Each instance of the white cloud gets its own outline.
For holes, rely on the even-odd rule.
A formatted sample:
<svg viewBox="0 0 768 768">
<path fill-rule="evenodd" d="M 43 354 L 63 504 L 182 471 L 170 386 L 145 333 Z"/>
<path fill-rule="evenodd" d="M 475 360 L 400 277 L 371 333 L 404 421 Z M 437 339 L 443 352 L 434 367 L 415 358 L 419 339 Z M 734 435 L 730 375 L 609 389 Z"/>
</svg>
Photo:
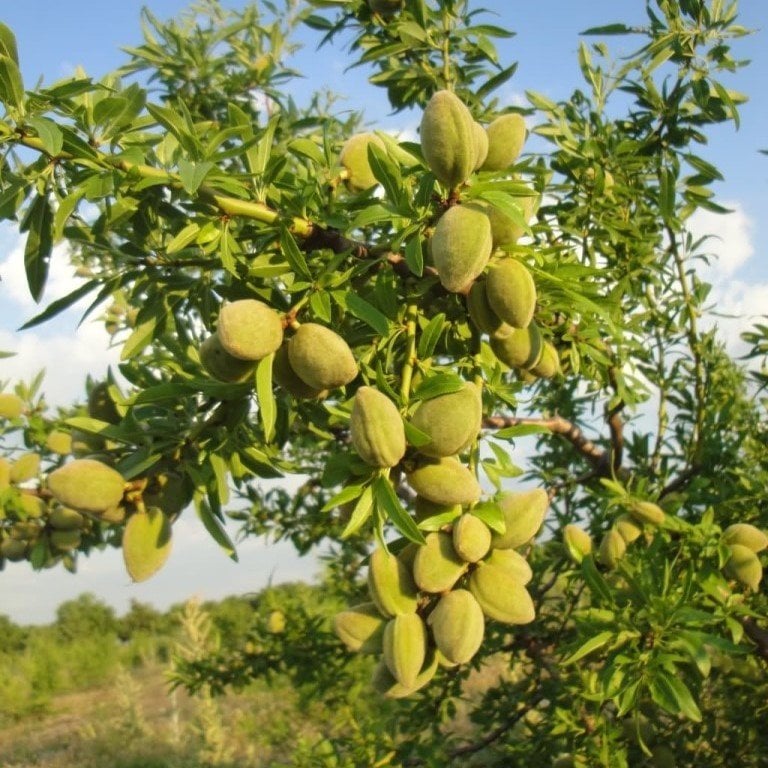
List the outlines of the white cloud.
<svg viewBox="0 0 768 768">
<path fill-rule="evenodd" d="M 712 254 L 715 258 L 708 267 L 703 267 L 703 273 L 708 280 L 731 276 L 753 256 L 754 248 L 751 238 L 754 226 L 738 202 L 724 202 L 724 207 L 731 209 L 732 213 L 720 214 L 703 210 L 698 211 L 689 219 L 688 228 L 695 240 L 710 235 L 702 245 L 702 251 L 707 254 Z"/>
<path fill-rule="evenodd" d="M 690 220 L 689 229 L 695 239 L 709 235 L 702 247 L 702 251 L 714 257 L 708 266 L 700 262 L 697 268 L 700 277 L 713 285 L 709 300 L 710 312 L 703 319 L 702 323 L 705 328 L 717 327 L 719 336 L 732 356 L 742 356 L 747 350 L 747 346 L 739 336 L 768 312 L 768 276 L 754 261 L 755 248 L 752 240 L 754 225 L 738 202 L 724 202 L 725 207 L 733 210 L 728 214 L 717 214 L 706 211 L 698 211 Z"/>
</svg>

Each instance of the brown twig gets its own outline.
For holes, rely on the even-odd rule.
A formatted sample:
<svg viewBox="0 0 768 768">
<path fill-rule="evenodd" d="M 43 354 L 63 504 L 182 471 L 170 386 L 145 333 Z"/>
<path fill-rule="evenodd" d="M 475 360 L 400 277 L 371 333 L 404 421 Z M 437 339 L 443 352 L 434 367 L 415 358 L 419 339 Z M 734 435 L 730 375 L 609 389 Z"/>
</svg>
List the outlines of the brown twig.
<svg viewBox="0 0 768 768">
<path fill-rule="evenodd" d="M 755 651 L 764 661 L 768 662 L 768 630 L 759 626 L 753 618 L 746 617 L 739 620 L 746 634 L 756 645 Z"/>
<path fill-rule="evenodd" d="M 609 453 L 584 435 L 583 431 L 576 425 L 561 416 L 543 417 L 517 417 L 489 416 L 484 419 L 483 426 L 487 428 L 499 429 L 523 425 L 543 426 L 552 433 L 559 435 L 565 439 L 597 469 L 605 471 L 609 468 Z"/>
</svg>

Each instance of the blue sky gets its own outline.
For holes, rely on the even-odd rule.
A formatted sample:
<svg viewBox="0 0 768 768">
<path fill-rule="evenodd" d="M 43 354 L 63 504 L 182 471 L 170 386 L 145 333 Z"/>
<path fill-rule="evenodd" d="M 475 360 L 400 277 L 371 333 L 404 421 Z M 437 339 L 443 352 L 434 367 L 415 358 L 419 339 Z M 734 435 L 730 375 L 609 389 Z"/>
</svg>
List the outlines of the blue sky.
<svg viewBox="0 0 768 768">
<path fill-rule="evenodd" d="M 152 602 L 161 607 L 195 594 L 211 597 L 261 589 L 271 577 L 276 581 L 312 577 L 319 567 L 314 559 L 299 561 L 289 546 L 250 541 L 240 547 L 241 563 L 235 566 L 216 549 L 190 511 L 177 527 L 175 551 L 164 571 L 144 585 L 130 585 L 117 552 L 95 554 L 83 561 L 76 577 L 59 570 L 35 574 L 25 565 L 9 565 L 0 578 L 0 611 L 21 622 L 50 621 L 58 602 L 90 590 L 123 611 L 131 598 Z M 735 214 L 727 217 L 704 216 L 693 224 L 697 233 L 714 232 L 722 238 L 716 246 L 722 261 L 704 275 L 715 284 L 714 297 L 726 312 L 751 315 L 768 312 L 768 263 L 758 244 L 768 241 L 768 158 L 757 151 L 768 147 L 768 39 L 768 1 L 741 0 L 741 23 L 760 32 L 734 44 L 735 53 L 753 64 L 725 83 L 750 95 L 751 101 L 742 108 L 742 127 L 737 133 L 731 125 L 714 131 L 703 156 L 722 170 L 727 178 L 715 188 L 720 200 L 732 204 Z M 189 5 L 185 0 L 121 0 L 111 3 L 93 0 L 3 2 L 0 19 L 16 32 L 25 81 L 31 88 L 41 77 L 46 84 L 70 75 L 77 64 L 97 78 L 125 61 L 119 46 L 140 43 L 139 11 L 146 3 L 159 18 L 169 18 Z M 0 348 L 17 352 L 14 359 L 0 362 L 0 380 L 29 374 L 48 364 L 47 390 L 53 403 L 66 403 L 81 392 L 86 371 L 100 377 L 117 356 L 99 324 L 87 323 L 75 334 L 78 315 L 66 315 L 50 327 L 19 334 L 13 330 L 37 311 L 25 291 L 19 237 L 9 224 L 0 226 Z M 479 4 L 498 14 L 497 22 L 518 32 L 515 38 L 500 43 L 502 62 L 519 61 L 519 71 L 504 92 L 505 99 L 518 100 L 526 90 L 540 91 L 552 98 L 565 98 L 580 81 L 575 57 L 581 29 L 616 21 L 641 24 L 644 20 L 643 0 L 592 0 L 588 3 L 574 3 L 569 0 L 540 0 L 531 4 L 492 0 Z M 296 57 L 296 66 L 308 76 L 293 90 L 297 97 L 324 86 L 344 95 L 350 109 L 363 109 L 372 127 L 415 130 L 419 115 L 389 116 L 381 93 L 366 85 L 364 69 L 346 73 L 343 51 L 326 47 L 318 54 L 310 34 L 304 35 L 308 46 Z M 64 252 L 56 253 L 46 301 L 62 294 L 71 279 Z M 723 322 L 723 332 L 733 346 L 745 319 Z M 631 45 L 613 37 L 609 42 L 614 50 Z M 50 364 L 65 351 L 66 366 Z M 243 3 L 225 2 L 236 8 Z"/>
</svg>

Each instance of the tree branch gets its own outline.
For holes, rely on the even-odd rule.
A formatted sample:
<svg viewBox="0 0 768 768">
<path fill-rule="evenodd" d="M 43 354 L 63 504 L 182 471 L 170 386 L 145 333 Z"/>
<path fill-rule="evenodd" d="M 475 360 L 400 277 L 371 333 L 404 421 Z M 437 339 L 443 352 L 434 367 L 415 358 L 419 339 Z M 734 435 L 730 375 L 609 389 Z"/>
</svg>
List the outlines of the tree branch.
<svg viewBox="0 0 768 768">
<path fill-rule="evenodd" d="M 756 645 L 755 651 L 764 661 L 768 662 L 768 630 L 759 626 L 753 618 L 746 617 L 739 620 L 746 634 Z"/>
<path fill-rule="evenodd" d="M 546 417 L 515 417 L 489 416 L 483 420 L 483 426 L 487 428 L 498 429 L 523 425 L 543 426 L 552 433 L 561 436 L 573 445 L 575 449 L 591 463 L 598 470 L 607 471 L 610 465 L 609 453 L 585 436 L 582 430 L 576 425 L 560 416 Z"/>
</svg>

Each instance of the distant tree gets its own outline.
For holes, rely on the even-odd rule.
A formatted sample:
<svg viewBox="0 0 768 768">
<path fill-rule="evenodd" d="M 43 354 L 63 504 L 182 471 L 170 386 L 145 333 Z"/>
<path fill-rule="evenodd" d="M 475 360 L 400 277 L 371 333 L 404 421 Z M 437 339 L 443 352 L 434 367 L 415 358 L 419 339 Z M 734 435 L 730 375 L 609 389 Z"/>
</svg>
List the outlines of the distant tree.
<svg viewBox="0 0 768 768">
<path fill-rule="evenodd" d="M 92 593 L 83 593 L 75 599 L 64 602 L 57 608 L 54 628 L 61 637 L 69 641 L 96 636 L 103 636 L 116 635 L 119 624 L 114 610 L 101 599 L 97 597 Z"/>
<path fill-rule="evenodd" d="M 0 26 L 0 215 L 27 233 L 24 260 L 31 295 L 42 298 L 55 243 L 64 243 L 83 284 L 46 306 L 25 327 L 47 322 L 86 296 L 121 350 L 120 375 L 87 384 L 88 402 L 53 417 L 45 408 L 38 379 L 2 393 L 1 558 L 76 569 L 79 553 L 119 545 L 132 579 L 148 579 L 169 557 L 174 521 L 189 505 L 225 552 L 236 557 L 225 520 L 240 521 L 243 534 L 290 540 L 301 554 L 320 546 L 329 565 L 321 594 L 268 591 L 242 646 L 220 644 L 178 665 L 173 681 L 202 692 L 287 675 L 312 705 L 331 711 L 335 721 L 317 744 L 296 747 L 295 766 L 598 765 L 760 766 L 768 753 L 768 622 L 761 568 L 768 539 L 768 427 L 759 385 L 710 328 L 710 289 L 699 272 L 709 245 L 690 234 L 690 219 L 698 210 L 724 212 L 712 189 L 722 175 L 707 156 L 710 130 L 738 122 L 742 96 L 725 81 L 743 65 L 730 46 L 748 31 L 738 24 L 736 3 L 717 0 L 645 0 L 645 24 L 612 23 L 586 31 L 576 58 L 584 82 L 561 102 L 532 91 L 521 108 L 502 95 L 517 66 L 501 60 L 494 43 L 512 33 L 464 0 L 289 0 L 230 11 L 209 0 L 168 24 L 144 11 L 144 38 L 119 71 L 97 82 L 85 74 L 26 91 L 13 33 Z M 362 129 L 362 118 L 324 91 L 299 104 L 289 59 L 298 27 L 318 32 L 317 72 L 327 79 L 342 45 L 348 65 L 366 67 L 388 110 L 420 125 L 417 141 Z M 91 595 L 60 611 L 62 632 L 114 631 L 115 617 Z M 223 631 L 244 631 L 242 610 L 233 603 L 222 614 Z M 614 59 L 605 40 L 616 35 L 637 44 Z M 751 336 L 755 360 L 765 354 L 764 328 Z"/>
<path fill-rule="evenodd" d="M 14 653 L 20 651 L 25 647 L 28 633 L 26 629 L 16 624 L 6 615 L 0 615 L 0 653 Z"/>
</svg>

